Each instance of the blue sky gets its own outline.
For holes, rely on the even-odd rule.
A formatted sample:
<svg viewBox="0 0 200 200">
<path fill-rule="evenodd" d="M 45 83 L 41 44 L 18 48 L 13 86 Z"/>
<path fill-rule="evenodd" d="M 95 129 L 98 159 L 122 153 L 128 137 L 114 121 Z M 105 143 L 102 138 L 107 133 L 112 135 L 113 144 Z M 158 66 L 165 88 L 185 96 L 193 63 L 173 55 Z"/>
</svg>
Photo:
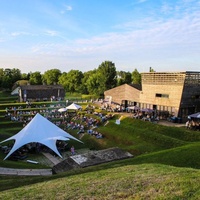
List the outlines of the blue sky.
<svg viewBox="0 0 200 200">
<path fill-rule="evenodd" d="M 76 69 L 83 72 L 95 69 L 103 62 L 107 60 L 115 63 L 116 69 L 120 71 L 127 71 L 132 72 L 135 68 L 140 72 L 147 72 L 151 66 L 157 72 L 168 71 L 200 71 L 200 0 L 0 0 L 0 68 L 18 68 L 23 73 L 39 71 L 42 73 L 50 69 L 59 69 L 63 72 L 67 72 L 72 69 Z"/>
</svg>

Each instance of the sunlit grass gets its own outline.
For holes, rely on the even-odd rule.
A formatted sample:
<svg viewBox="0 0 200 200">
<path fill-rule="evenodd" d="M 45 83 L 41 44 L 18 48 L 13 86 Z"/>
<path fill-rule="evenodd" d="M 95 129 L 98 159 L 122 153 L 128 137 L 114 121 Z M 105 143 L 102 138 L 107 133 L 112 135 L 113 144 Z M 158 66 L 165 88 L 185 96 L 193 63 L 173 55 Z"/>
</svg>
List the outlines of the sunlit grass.
<svg viewBox="0 0 200 200">
<path fill-rule="evenodd" d="M 58 177 L 53 180 L 44 181 L 41 179 L 40 183 L 36 183 L 32 180 L 33 184 L 28 185 L 21 187 L 12 189 L 8 191 L 2 191 L 0 194 L 0 199 L 11 199 L 14 197 L 18 199 L 168 199 L 166 200 L 175 199 L 198 199 L 200 192 L 200 188 L 199 184 L 200 178 L 200 171 L 192 169 L 183 169 L 164 165 L 152 164 L 145 164 L 141 165 L 128 165 L 121 167 L 117 167 L 110 169 L 104 169 L 97 171 L 93 171 L 66 177 Z"/>
<path fill-rule="evenodd" d="M 200 132 L 188 130 L 184 128 L 168 127 L 126 117 L 121 118 L 120 126 L 115 123 L 120 116 L 116 114 L 105 127 L 103 123 L 97 130 L 103 134 L 104 138 L 99 140 L 85 133 L 81 139 L 84 143 L 83 144 L 72 141 L 78 151 L 85 148 L 90 149 L 103 149 L 117 146 L 124 150 L 133 154 L 133 158 L 112 162 L 86 168 L 73 170 L 55 175 L 44 177 L 28 177 L 6 176 L 0 176 L 0 199 L 82 199 L 165 199 L 199 199 L 200 193 L 200 188 L 199 184 L 200 176 L 200 150 Z M 0 156 L 0 167 L 27 168 L 45 168 L 45 165 L 33 165 L 24 161 L 10 161 L 8 160 L 2 161 L 5 156 L 1 151 Z M 1 140 L 5 139 L 18 132 L 22 128 L 18 124 L 5 122 L 2 117 L 1 123 L 0 136 Z M 37 160 L 44 159 L 43 155 L 39 154 L 30 154 L 28 159 Z M 67 130 L 73 136 L 78 137 L 77 130 Z M 76 94 L 68 98 L 83 98 Z M 82 104 L 84 109 L 88 103 Z M 98 109 L 97 112 L 105 112 Z M 41 101 L 38 105 L 42 105 Z M 80 114 L 84 114 L 83 110 Z M 2 110 L 3 115 L 5 110 Z"/>
</svg>

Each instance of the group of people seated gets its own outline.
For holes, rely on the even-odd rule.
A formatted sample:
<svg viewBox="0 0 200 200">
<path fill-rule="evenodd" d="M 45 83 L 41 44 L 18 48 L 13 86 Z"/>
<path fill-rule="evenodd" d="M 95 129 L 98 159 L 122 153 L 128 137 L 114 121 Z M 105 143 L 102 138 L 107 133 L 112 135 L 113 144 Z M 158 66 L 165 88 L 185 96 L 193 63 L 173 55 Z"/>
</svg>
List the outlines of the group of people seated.
<svg viewBox="0 0 200 200">
<path fill-rule="evenodd" d="M 68 144 L 66 141 L 60 141 L 60 140 L 56 142 L 56 145 L 59 152 L 62 153 L 64 151 L 68 150 L 69 149 Z"/>
<path fill-rule="evenodd" d="M 86 133 L 86 132 L 91 135 L 94 136 L 99 139 L 99 138 L 103 138 L 103 135 L 97 131 L 93 130 L 97 128 L 101 123 L 106 121 L 109 117 L 113 117 L 111 116 L 105 116 L 100 113 L 93 113 L 99 118 L 92 117 L 90 116 L 77 114 L 75 117 L 73 117 L 71 121 L 66 124 L 66 129 L 70 129 L 77 130 L 77 134 Z"/>
<path fill-rule="evenodd" d="M 192 120 L 188 120 L 185 125 L 186 125 L 186 128 L 193 130 L 199 130 L 200 132 L 200 121 L 196 120 L 198 121 Z"/>
<path fill-rule="evenodd" d="M 91 135 L 97 137 L 95 138 L 99 139 L 103 138 L 103 135 L 99 132 L 92 129 L 88 129 L 90 130 L 87 130 L 87 133 Z"/>
<path fill-rule="evenodd" d="M 28 153 L 38 153 L 46 148 L 45 146 L 39 143 L 33 142 L 31 143 L 29 143 L 23 146 L 18 149 L 13 153 L 12 154 L 9 158 L 11 160 L 23 160 L 27 158 L 28 157 Z M 1 149 L 3 153 L 8 154 L 12 148 L 13 144 L 10 143 L 6 146 L 1 146 Z"/>
<path fill-rule="evenodd" d="M 110 104 L 106 102 L 102 102 L 100 108 L 101 110 L 105 110 L 111 112 L 125 112 L 126 110 L 126 108 L 125 107 L 115 103 L 112 103 Z"/>
<path fill-rule="evenodd" d="M 79 134 L 87 132 L 89 134 L 94 136 L 99 139 L 104 137 L 102 135 L 102 134 L 97 131 L 93 130 L 98 127 L 96 124 L 97 123 L 89 123 L 89 126 L 86 122 L 84 127 L 84 124 L 79 123 L 71 121 L 72 122 L 67 123 L 66 127 L 67 129 L 71 129 L 75 130 L 74 129 L 78 130 L 77 134 Z M 93 121 L 92 119 L 91 121 Z"/>
<path fill-rule="evenodd" d="M 140 119 L 144 121 L 157 122 L 160 120 L 158 115 L 156 115 L 153 113 L 138 111 L 133 114 L 133 118 L 138 119 Z"/>
</svg>

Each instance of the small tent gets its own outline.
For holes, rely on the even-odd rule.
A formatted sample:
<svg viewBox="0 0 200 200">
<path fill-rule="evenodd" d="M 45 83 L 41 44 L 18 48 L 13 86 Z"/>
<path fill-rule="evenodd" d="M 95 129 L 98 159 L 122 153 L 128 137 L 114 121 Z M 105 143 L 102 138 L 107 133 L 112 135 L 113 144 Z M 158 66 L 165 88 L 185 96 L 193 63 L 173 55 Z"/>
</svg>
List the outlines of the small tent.
<svg viewBox="0 0 200 200">
<path fill-rule="evenodd" d="M 71 110 L 69 109 L 76 110 L 82 109 L 82 107 L 80 105 L 73 103 L 65 108 L 68 110 L 68 109 Z"/>
<path fill-rule="evenodd" d="M 200 112 L 198 112 L 193 114 L 192 114 L 187 117 L 189 118 L 195 118 L 200 119 Z"/>
<path fill-rule="evenodd" d="M 61 112 L 66 112 L 67 110 L 67 108 L 62 108 L 58 109 L 58 112 L 63 113 Z"/>
<path fill-rule="evenodd" d="M 33 119 L 19 132 L 15 135 L 1 142 L 0 143 L 2 143 L 11 140 L 15 140 L 15 142 L 11 150 L 10 151 L 4 159 L 5 160 L 6 159 L 18 149 L 23 146 L 30 143 L 34 143 L 33 142 L 42 144 L 48 147 L 55 152 L 58 156 L 62 157 L 57 149 L 56 144 L 56 140 L 61 140 L 66 141 L 72 139 L 80 142 L 82 141 L 80 141 L 63 130 L 38 113 L 37 113 Z"/>
</svg>

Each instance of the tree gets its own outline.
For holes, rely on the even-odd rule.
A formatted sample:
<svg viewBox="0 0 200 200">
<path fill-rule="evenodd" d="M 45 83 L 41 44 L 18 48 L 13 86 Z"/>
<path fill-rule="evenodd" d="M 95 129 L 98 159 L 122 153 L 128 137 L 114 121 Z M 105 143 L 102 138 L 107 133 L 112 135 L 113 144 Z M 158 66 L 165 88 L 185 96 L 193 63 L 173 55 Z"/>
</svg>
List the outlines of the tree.
<svg viewBox="0 0 200 200">
<path fill-rule="evenodd" d="M 26 74 L 27 73 L 22 73 L 21 79 L 22 78 L 24 80 L 29 80 L 30 78 L 30 73 Z"/>
<path fill-rule="evenodd" d="M 117 71 L 117 84 L 118 86 L 126 83 L 127 84 L 133 83 L 132 82 L 132 74 L 129 72 L 121 71 Z"/>
<path fill-rule="evenodd" d="M 15 82 L 21 79 L 21 71 L 19 69 L 13 68 L 11 71 L 12 82 L 14 83 Z"/>
<path fill-rule="evenodd" d="M 36 71 L 36 72 L 30 74 L 30 78 L 29 81 L 31 85 L 41 85 L 42 83 L 42 76 L 40 72 Z"/>
<path fill-rule="evenodd" d="M 64 73 L 60 76 L 59 81 L 60 84 L 63 85 L 63 86 L 67 91 L 72 93 L 74 92 L 78 92 L 80 91 L 80 87 L 82 82 L 81 81 L 83 77 L 83 73 L 81 71 L 77 70 L 72 70 L 67 73 Z"/>
<path fill-rule="evenodd" d="M 150 66 L 149 72 L 155 72 L 155 70 L 151 67 Z"/>
<path fill-rule="evenodd" d="M 21 79 L 21 71 L 18 69 L 14 68 L 12 69 L 6 68 L 3 73 L 2 82 L 1 86 L 6 89 L 10 89 L 8 90 L 12 89 L 12 87 L 16 81 L 17 81 Z"/>
<path fill-rule="evenodd" d="M 104 92 L 105 91 L 112 88 L 116 87 L 117 83 L 116 71 L 115 64 L 110 61 L 104 61 L 106 62 L 102 62 L 100 66 L 98 67 L 97 72 L 98 82 L 100 85 L 99 91 L 102 96 Z"/>
<path fill-rule="evenodd" d="M 83 94 L 89 94 L 88 88 L 87 81 L 90 77 L 91 76 L 95 73 L 96 73 L 96 68 L 95 70 L 91 70 L 83 73 L 83 77 L 81 82 L 83 83 L 81 83 L 80 92 Z"/>
<path fill-rule="evenodd" d="M 0 86 L 2 86 L 3 79 L 4 73 L 4 69 L 2 68 L 0 68 Z"/>
<path fill-rule="evenodd" d="M 99 77 L 98 73 L 94 73 L 88 77 L 86 84 L 87 84 L 87 88 L 90 95 L 91 94 L 96 96 L 100 96 L 102 95 L 102 91 L 100 82 L 99 81 Z"/>
<path fill-rule="evenodd" d="M 63 72 L 59 78 L 59 79 L 58 83 L 62 85 L 63 86 L 66 91 L 67 89 L 67 77 L 68 79 L 67 74 L 66 72 Z"/>
<path fill-rule="evenodd" d="M 136 68 L 132 73 L 132 81 L 133 79 L 132 83 L 135 84 L 141 84 L 141 75 Z"/>
<path fill-rule="evenodd" d="M 52 70 L 48 70 L 43 74 L 42 79 L 42 81 L 48 85 L 57 84 L 60 76 L 61 76 L 61 71 L 58 69 L 50 69 Z"/>
</svg>

